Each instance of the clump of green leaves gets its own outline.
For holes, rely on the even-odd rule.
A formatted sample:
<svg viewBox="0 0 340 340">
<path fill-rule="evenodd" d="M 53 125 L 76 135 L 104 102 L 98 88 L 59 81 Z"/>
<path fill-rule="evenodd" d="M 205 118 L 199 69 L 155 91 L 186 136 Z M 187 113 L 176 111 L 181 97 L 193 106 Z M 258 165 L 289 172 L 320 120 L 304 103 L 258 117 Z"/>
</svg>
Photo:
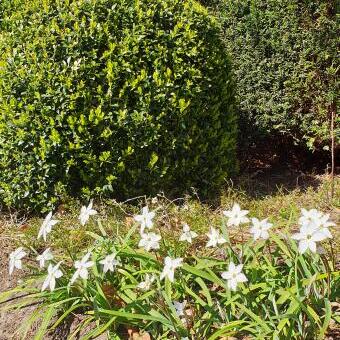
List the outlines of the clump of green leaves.
<svg viewBox="0 0 340 340">
<path fill-rule="evenodd" d="M 223 212 L 228 220 L 221 216 L 214 226 L 219 229 L 218 239 L 223 240 L 216 246 L 207 248 L 205 235 L 193 235 L 192 241 L 182 240 L 184 247 L 172 246 L 164 236 L 159 249 L 148 251 L 138 248 L 139 230 L 136 222 L 125 235 L 117 234 L 110 238 L 99 219 L 95 225 L 91 216 L 90 222 L 92 231 L 86 233 L 93 239 L 82 261 L 87 274 L 80 275 L 79 266 L 80 254 L 60 250 L 53 261 L 58 268 L 57 286 L 52 286 L 48 292 L 44 283 L 50 282 L 45 270 L 37 268 L 37 264 L 31 267 L 33 275 L 21 286 L 0 295 L 0 302 L 6 301 L 12 294 L 27 293 L 18 299 L 8 300 L 7 308 L 21 308 L 32 303 L 39 301 L 38 309 L 23 325 L 24 330 L 28 330 L 33 321 L 43 318 L 36 338 L 42 338 L 47 329 L 55 329 L 75 312 L 84 316 L 70 337 L 74 337 L 92 323 L 97 326 L 83 335 L 83 339 L 91 339 L 105 332 L 109 333 L 112 339 L 126 338 L 127 329 L 134 329 L 141 333 L 146 332 L 156 339 L 218 339 L 224 336 L 249 336 L 265 339 L 323 339 L 332 320 L 339 323 L 339 316 L 332 311 L 332 304 L 339 294 L 339 273 L 336 269 L 333 250 L 316 253 L 312 246 L 307 251 L 300 246 L 305 242 L 300 240 L 298 245 L 292 237 L 290 229 L 298 223 L 290 218 L 285 228 L 279 228 L 274 224 L 261 223 L 268 226 L 265 233 L 260 232 L 254 239 L 244 238 L 244 223 L 250 223 L 246 212 L 234 205 L 233 210 Z M 315 229 L 316 234 L 333 226 L 327 216 L 315 210 L 304 210 L 299 222 L 302 227 L 315 228 L 317 223 L 322 224 Z M 157 208 L 154 213 L 143 208 L 143 214 L 133 218 L 141 224 L 141 234 L 151 227 L 154 232 L 164 235 L 164 230 L 157 219 Z M 230 270 L 230 263 L 243 264 L 242 271 L 248 281 L 240 280 L 234 288 L 225 273 Z M 162 278 L 167 257 L 179 260 L 179 265 L 174 270 L 174 278 Z M 114 267 L 106 270 L 104 264 L 108 254 L 114 254 L 114 258 L 110 260 Z M 27 245 L 30 252 L 37 256 L 36 249 Z M 259 222 L 252 219 L 253 227 Z M 173 233 L 173 237 L 179 237 L 179 233 Z M 198 229 L 192 224 L 192 231 Z"/>
<path fill-rule="evenodd" d="M 161 190 L 182 191 L 195 186 L 205 190 L 215 188 L 236 170 L 235 153 L 236 128 L 233 86 L 229 61 L 219 35 L 219 26 L 203 7 L 194 1 L 166 0 L 121 0 L 112 2 L 108 0 L 52 1 L 4 0 L 1 5 L 0 62 L 0 182 L 1 198 L 7 205 L 31 209 L 43 209 L 53 206 L 60 197 L 66 195 L 130 197 Z"/>
<path fill-rule="evenodd" d="M 219 0 L 214 2 L 214 11 L 223 24 L 223 36 L 232 58 L 238 86 L 238 99 L 241 111 L 240 125 L 243 132 L 241 140 L 244 144 L 269 134 L 289 136 L 296 142 L 311 148 L 327 146 L 330 138 L 330 121 L 331 113 L 336 111 L 336 100 L 338 85 L 337 79 L 338 69 L 338 24 L 335 0 Z"/>
</svg>

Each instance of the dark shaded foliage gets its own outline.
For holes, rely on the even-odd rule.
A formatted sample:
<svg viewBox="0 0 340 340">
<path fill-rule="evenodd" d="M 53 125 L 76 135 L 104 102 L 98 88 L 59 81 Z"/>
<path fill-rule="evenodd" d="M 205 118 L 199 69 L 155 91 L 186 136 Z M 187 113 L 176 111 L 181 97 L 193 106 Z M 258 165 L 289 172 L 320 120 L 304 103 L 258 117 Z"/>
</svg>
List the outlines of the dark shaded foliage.
<svg viewBox="0 0 340 340">
<path fill-rule="evenodd" d="M 240 130 L 241 144 L 249 144 L 264 136 L 283 136 L 291 138 L 298 144 L 306 145 L 310 148 L 321 148 L 329 144 L 330 132 L 330 116 L 332 111 L 336 111 L 336 97 L 338 90 L 337 74 L 338 70 L 338 21 L 335 0 L 218 0 L 210 4 L 223 25 L 223 38 L 232 57 L 238 88 L 238 99 L 241 111 Z"/>
</svg>

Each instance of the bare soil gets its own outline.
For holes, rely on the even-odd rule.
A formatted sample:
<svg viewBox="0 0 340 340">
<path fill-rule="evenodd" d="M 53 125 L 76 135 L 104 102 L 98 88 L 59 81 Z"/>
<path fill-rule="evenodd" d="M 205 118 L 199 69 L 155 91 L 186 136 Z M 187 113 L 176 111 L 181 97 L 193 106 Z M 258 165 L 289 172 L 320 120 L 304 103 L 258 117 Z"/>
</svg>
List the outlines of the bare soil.
<svg viewBox="0 0 340 340">
<path fill-rule="evenodd" d="M 33 306 L 26 309 L 13 311 L 0 311 L 0 340 L 17 340 L 21 339 L 19 333 L 19 329 L 22 325 L 22 320 L 26 318 L 34 309 Z M 5 237 L 1 237 L 4 233 L 3 234 L 4 226 L 0 230 L 0 293 L 15 287 L 23 274 L 18 271 L 15 271 L 12 276 L 9 276 L 8 267 L 8 258 L 9 254 L 13 251 L 13 246 L 10 241 L 10 240 Z M 29 335 L 32 339 L 35 330 L 33 328 Z"/>
<path fill-rule="evenodd" d="M 4 311 L 0 311 L 0 340 L 29 340 L 33 339 L 39 327 L 39 322 L 34 323 L 24 339 L 21 329 L 24 323 L 25 319 L 27 319 L 37 306 L 31 306 L 20 310 Z M 5 226 L 0 224 L 0 294 L 6 291 L 16 287 L 21 278 L 25 275 L 25 272 L 19 271 L 15 271 L 10 277 L 8 270 L 8 261 L 9 255 L 14 249 L 13 241 L 6 237 L 5 231 Z M 70 334 L 74 331 L 81 320 L 83 316 L 75 314 L 68 324 L 64 324 L 55 331 L 45 336 L 44 335 L 44 340 L 65 340 L 69 334 Z M 79 335 L 79 339 L 95 326 L 90 324 Z M 105 334 L 97 338 L 97 340 L 104 340 L 107 338 Z M 2 307 L 0 303 L 0 308 Z"/>
</svg>

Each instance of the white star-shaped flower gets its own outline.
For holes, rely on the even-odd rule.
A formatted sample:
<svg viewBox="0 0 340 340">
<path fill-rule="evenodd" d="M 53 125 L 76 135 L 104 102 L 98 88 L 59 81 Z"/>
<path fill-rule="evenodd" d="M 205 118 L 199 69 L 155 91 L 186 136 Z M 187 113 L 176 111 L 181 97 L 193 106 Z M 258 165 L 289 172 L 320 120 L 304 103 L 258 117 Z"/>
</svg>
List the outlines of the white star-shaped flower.
<svg viewBox="0 0 340 340">
<path fill-rule="evenodd" d="M 267 221 L 269 220 L 267 219 L 261 220 L 261 221 L 256 218 L 252 218 L 252 224 L 253 224 L 250 230 L 250 233 L 252 233 L 255 241 L 260 238 L 261 238 L 265 240 L 269 238 L 269 235 L 268 231 L 273 225 Z"/>
<path fill-rule="evenodd" d="M 183 259 L 181 258 L 179 258 L 173 259 L 167 256 L 164 261 L 164 267 L 162 272 L 160 276 L 160 280 L 164 279 L 166 277 L 168 278 L 170 282 L 174 282 L 174 273 L 175 269 L 182 266 Z"/>
<path fill-rule="evenodd" d="M 247 210 L 241 210 L 240 205 L 236 203 L 235 203 L 232 208 L 233 209 L 229 210 L 223 211 L 223 213 L 228 219 L 227 225 L 230 226 L 238 226 L 241 224 L 247 223 L 249 222 L 249 218 L 245 216 L 247 215 L 249 211 Z"/>
<path fill-rule="evenodd" d="M 221 236 L 219 230 L 215 229 L 214 227 L 210 227 L 210 230 L 208 234 L 207 232 L 207 235 L 209 239 L 207 243 L 206 247 L 215 247 L 219 244 L 223 244 L 223 243 L 227 242 L 225 238 Z"/>
<path fill-rule="evenodd" d="M 52 260 L 54 257 L 50 250 L 50 248 L 48 248 L 41 254 L 37 256 L 37 261 L 39 261 L 39 264 L 40 268 L 44 268 L 45 266 L 45 262 Z"/>
<path fill-rule="evenodd" d="M 184 224 L 183 227 L 183 231 L 182 235 L 181 235 L 179 240 L 182 241 L 186 241 L 190 243 L 192 243 L 192 239 L 198 236 L 194 231 L 191 231 L 189 226 L 187 225 L 189 224 Z"/>
<path fill-rule="evenodd" d="M 227 284 L 228 288 L 234 291 L 236 291 L 238 283 L 242 283 L 248 281 L 246 277 L 242 272 L 243 265 L 241 264 L 237 265 L 237 266 L 232 262 L 230 262 L 228 269 L 228 271 L 222 272 L 221 275 L 223 279 L 227 280 Z"/>
<path fill-rule="evenodd" d="M 88 268 L 92 267 L 94 264 L 94 262 L 90 261 L 88 261 L 91 255 L 91 253 L 87 253 L 81 260 L 82 261 L 76 261 L 74 265 L 75 269 L 76 267 L 76 271 L 73 275 L 71 279 L 70 284 L 74 283 L 77 279 L 79 277 L 85 280 L 88 278 Z"/>
<path fill-rule="evenodd" d="M 23 247 L 19 247 L 9 255 L 9 274 L 12 275 L 14 268 L 21 269 L 22 269 L 22 260 L 27 254 L 23 249 Z"/>
<path fill-rule="evenodd" d="M 320 232 L 322 232 L 327 238 L 331 238 L 333 237 L 329 229 L 329 227 L 335 227 L 336 225 L 336 224 L 329 220 L 330 216 L 329 214 L 322 214 L 324 215 L 320 218 L 319 223 Z"/>
<path fill-rule="evenodd" d="M 81 211 L 79 216 L 80 224 L 84 226 L 87 222 L 89 220 L 90 216 L 96 215 L 97 213 L 97 211 L 93 209 L 93 200 L 91 200 L 88 206 L 82 206 Z"/>
<path fill-rule="evenodd" d="M 50 212 L 45 218 L 43 222 L 39 231 L 37 239 L 38 238 L 43 237 L 43 238 L 45 242 L 47 238 L 47 234 L 51 232 L 53 226 L 59 222 L 58 220 L 53 220 L 52 217 L 52 212 Z"/>
<path fill-rule="evenodd" d="M 145 229 L 145 228 L 152 229 L 153 225 L 153 221 L 152 221 L 155 216 L 155 212 L 149 210 L 147 206 L 146 206 L 142 208 L 142 214 L 140 215 L 135 215 L 134 217 L 135 221 L 139 222 L 141 226 L 141 234 L 143 234 Z"/>
<path fill-rule="evenodd" d="M 324 233 L 320 231 L 320 227 L 312 223 L 309 223 L 311 224 L 301 226 L 300 231 L 300 232 L 292 235 L 292 239 L 298 240 L 299 244 L 298 249 L 301 254 L 305 253 L 308 249 L 314 253 L 317 251 L 317 247 L 316 242 L 322 241 L 323 240 L 327 238 Z"/>
<path fill-rule="evenodd" d="M 303 208 L 301 210 L 301 216 L 299 219 L 299 224 L 302 225 L 307 225 L 312 222 L 318 224 L 323 215 L 322 213 L 315 209 L 307 210 Z"/>
<path fill-rule="evenodd" d="M 150 290 L 152 283 L 155 281 L 156 277 L 154 274 L 146 274 L 145 279 L 144 281 L 140 282 L 137 286 L 137 288 L 143 291 L 147 291 Z"/>
<path fill-rule="evenodd" d="M 60 261 L 59 263 L 54 266 L 51 264 L 49 264 L 48 269 L 48 274 L 42 286 L 42 289 L 40 290 L 44 291 L 48 286 L 50 289 L 50 291 L 54 291 L 56 283 L 56 279 L 57 279 L 63 276 L 63 274 L 59 267 L 61 263 Z"/>
<path fill-rule="evenodd" d="M 176 312 L 176 313 L 178 317 L 185 316 L 185 310 L 187 303 L 187 302 L 185 299 L 183 302 L 175 301 L 173 302 Z"/>
<path fill-rule="evenodd" d="M 324 214 L 321 212 L 315 209 L 308 210 L 304 209 L 301 210 L 302 215 L 299 219 L 299 223 L 301 227 L 305 227 L 309 230 L 319 229 L 325 236 L 327 238 L 332 238 L 332 235 L 328 227 L 332 227 L 337 226 L 333 222 L 329 220 L 329 214 Z"/>
<path fill-rule="evenodd" d="M 160 247 L 159 243 L 161 239 L 161 236 L 156 234 L 152 232 L 148 233 L 144 233 L 140 236 L 142 237 L 140 241 L 139 242 L 138 246 L 145 249 L 146 251 L 150 251 L 152 249 L 159 249 Z"/>
<path fill-rule="evenodd" d="M 98 262 L 103 265 L 103 270 L 105 274 L 108 271 L 114 272 L 116 266 L 120 264 L 118 260 L 115 259 L 116 255 L 117 254 L 112 254 L 108 255 L 102 260 Z"/>
</svg>

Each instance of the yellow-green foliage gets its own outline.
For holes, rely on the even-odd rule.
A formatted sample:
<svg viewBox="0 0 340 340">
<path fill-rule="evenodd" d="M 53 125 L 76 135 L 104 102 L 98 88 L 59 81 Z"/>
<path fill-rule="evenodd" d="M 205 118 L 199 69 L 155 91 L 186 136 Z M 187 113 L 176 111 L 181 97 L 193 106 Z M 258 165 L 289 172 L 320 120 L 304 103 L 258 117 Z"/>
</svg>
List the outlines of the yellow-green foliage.
<svg viewBox="0 0 340 340">
<path fill-rule="evenodd" d="M 191 0 L 139 0 L 83 0 L 77 1 L 57 0 L 33 1 L 24 0 L 8 1 L 1 4 L 0 67 L 0 184 L 2 198 L 7 205 L 24 208 L 43 209 L 54 204 L 64 194 L 91 196 L 95 194 L 110 195 L 119 198 L 170 189 L 178 192 L 196 186 L 205 190 L 218 186 L 224 178 L 235 171 L 235 142 L 236 126 L 230 64 L 219 38 L 219 27 L 202 6 Z"/>
</svg>

